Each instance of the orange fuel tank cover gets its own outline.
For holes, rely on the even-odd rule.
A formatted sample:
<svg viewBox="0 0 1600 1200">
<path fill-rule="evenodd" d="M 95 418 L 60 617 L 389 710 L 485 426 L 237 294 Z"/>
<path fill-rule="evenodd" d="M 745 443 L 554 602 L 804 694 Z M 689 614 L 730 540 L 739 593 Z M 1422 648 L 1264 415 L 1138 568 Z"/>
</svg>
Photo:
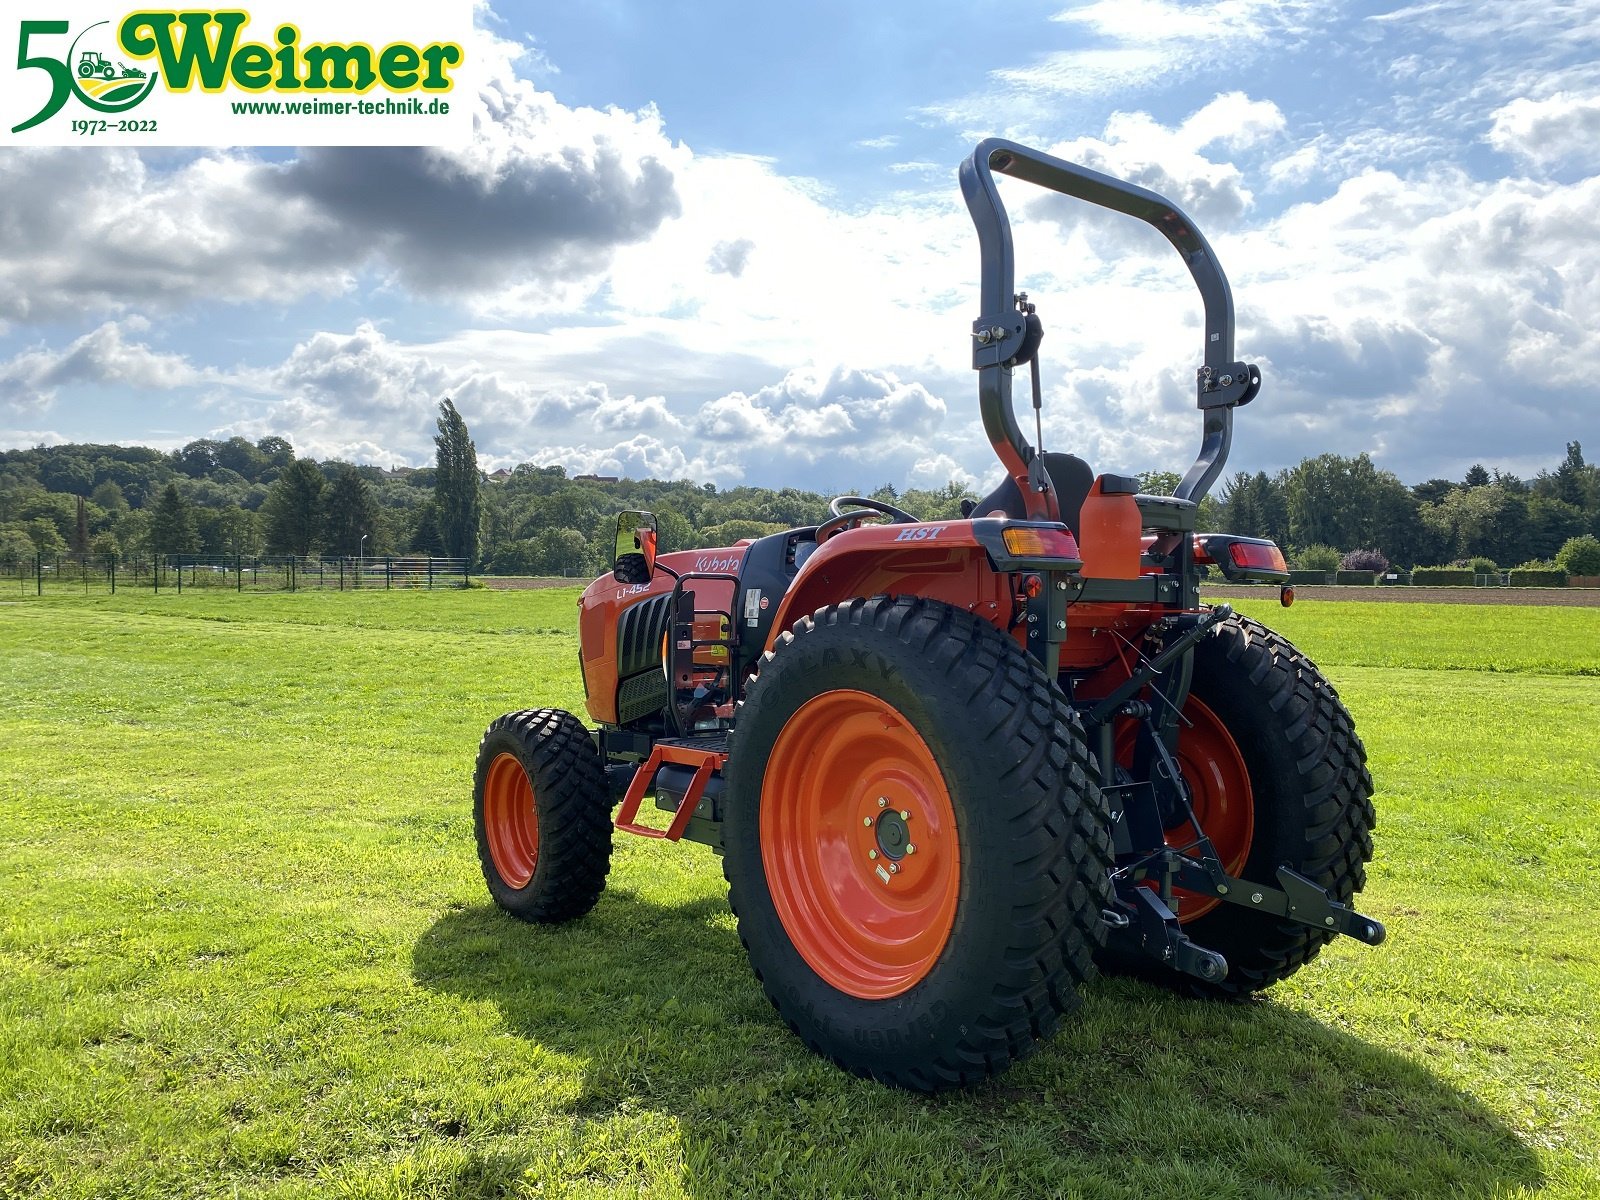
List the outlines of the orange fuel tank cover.
<svg viewBox="0 0 1600 1200">
<path fill-rule="evenodd" d="M 1096 479 L 1082 505 L 1079 523 L 1079 550 L 1083 562 L 1082 575 L 1086 577 L 1116 579 L 1137 579 L 1140 573 L 1142 522 L 1131 479 L 1103 475 Z"/>
</svg>

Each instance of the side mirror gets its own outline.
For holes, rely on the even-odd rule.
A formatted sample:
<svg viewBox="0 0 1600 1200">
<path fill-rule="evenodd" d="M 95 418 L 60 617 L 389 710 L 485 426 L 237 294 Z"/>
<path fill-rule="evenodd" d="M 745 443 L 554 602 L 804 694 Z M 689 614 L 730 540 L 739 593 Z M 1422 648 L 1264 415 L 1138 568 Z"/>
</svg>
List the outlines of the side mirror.
<svg viewBox="0 0 1600 1200">
<path fill-rule="evenodd" d="M 656 518 L 652 512 L 623 511 L 618 516 L 613 575 L 617 582 L 627 584 L 649 584 L 653 578 L 657 548 Z"/>
</svg>

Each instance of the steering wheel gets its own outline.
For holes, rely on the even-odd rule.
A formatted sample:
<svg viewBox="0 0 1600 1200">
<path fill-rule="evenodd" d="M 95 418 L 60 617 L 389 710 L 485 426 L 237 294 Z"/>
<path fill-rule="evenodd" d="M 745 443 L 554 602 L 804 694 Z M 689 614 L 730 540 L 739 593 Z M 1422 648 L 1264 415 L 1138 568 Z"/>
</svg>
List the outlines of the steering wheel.
<svg viewBox="0 0 1600 1200">
<path fill-rule="evenodd" d="M 902 509 L 888 503 L 865 497 L 848 495 L 835 497 L 829 504 L 832 517 L 817 527 L 815 535 L 818 544 L 860 521 L 872 512 L 889 517 L 889 523 L 918 523 L 919 519 Z"/>
</svg>

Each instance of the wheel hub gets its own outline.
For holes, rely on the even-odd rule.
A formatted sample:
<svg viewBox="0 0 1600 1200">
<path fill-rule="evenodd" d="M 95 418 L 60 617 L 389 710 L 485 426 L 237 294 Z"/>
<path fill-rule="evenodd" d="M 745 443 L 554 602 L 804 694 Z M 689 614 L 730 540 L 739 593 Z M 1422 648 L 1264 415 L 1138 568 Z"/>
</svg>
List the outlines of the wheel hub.
<svg viewBox="0 0 1600 1200">
<path fill-rule="evenodd" d="M 905 856 L 910 840 L 910 834 L 906 819 L 897 811 L 890 809 L 882 812 L 876 823 L 875 833 L 878 848 L 884 857 L 897 862 Z"/>
</svg>

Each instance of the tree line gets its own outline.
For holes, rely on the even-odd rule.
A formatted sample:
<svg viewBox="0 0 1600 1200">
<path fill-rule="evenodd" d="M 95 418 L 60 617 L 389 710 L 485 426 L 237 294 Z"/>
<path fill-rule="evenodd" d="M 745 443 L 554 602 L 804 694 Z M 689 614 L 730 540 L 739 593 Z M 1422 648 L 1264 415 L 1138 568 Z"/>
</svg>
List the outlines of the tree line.
<svg viewBox="0 0 1600 1200">
<path fill-rule="evenodd" d="M 526 463 L 485 476 L 465 421 L 448 398 L 439 405 L 433 466 L 397 469 L 299 457 L 284 437 L 198 439 L 171 453 L 137 446 L 74 444 L 0 452 L 0 562 L 73 554 L 119 557 L 154 554 L 378 556 L 424 554 L 468 559 L 474 570 L 517 575 L 589 575 L 608 569 L 617 512 L 625 508 L 654 510 L 666 549 L 713 547 L 825 519 L 830 496 L 805 490 L 574 476 L 560 466 Z M 1298 568 L 1327 571 L 1341 565 L 1372 569 L 1474 564 L 1484 569 L 1561 562 L 1572 574 L 1600 573 L 1600 469 L 1587 463 L 1575 440 L 1560 463 L 1528 480 L 1476 465 L 1460 480 L 1432 479 L 1409 487 L 1364 454 L 1353 458 L 1325 454 L 1277 472 L 1238 473 L 1202 505 L 1200 527 L 1274 539 Z M 887 484 L 864 493 L 931 520 L 956 518 L 974 493 L 953 481 L 941 488 L 899 490 Z M 1171 493 L 1178 476 L 1158 471 L 1140 477 L 1146 491 Z"/>
</svg>

